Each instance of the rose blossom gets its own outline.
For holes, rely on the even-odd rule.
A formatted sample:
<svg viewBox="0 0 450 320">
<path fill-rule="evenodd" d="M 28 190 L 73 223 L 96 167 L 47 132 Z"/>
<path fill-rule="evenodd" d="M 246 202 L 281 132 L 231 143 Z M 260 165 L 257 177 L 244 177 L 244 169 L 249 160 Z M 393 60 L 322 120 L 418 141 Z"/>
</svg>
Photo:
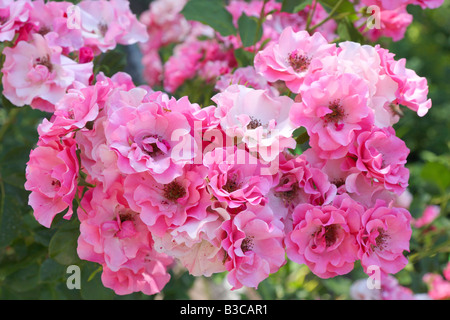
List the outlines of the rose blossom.
<svg viewBox="0 0 450 320">
<path fill-rule="evenodd" d="M 305 79 L 304 86 L 300 91 L 302 103 L 293 105 L 290 114 L 291 120 L 298 126 L 304 126 L 307 130 L 310 137 L 310 145 L 317 150 L 320 157 L 336 159 L 345 156 L 351 143 L 353 142 L 356 131 L 360 130 L 366 126 L 370 126 L 373 122 L 370 111 L 367 105 L 368 89 L 364 81 L 355 75 L 350 73 L 344 73 L 336 76 L 325 74 L 319 72 Z"/>
<path fill-rule="evenodd" d="M 225 266 L 228 271 L 227 279 L 234 289 L 238 289 L 244 286 L 257 288 L 258 284 L 272 273 L 276 272 L 285 262 L 285 253 L 282 241 L 284 236 L 283 229 L 283 224 L 275 218 L 270 208 L 266 206 L 250 206 L 245 210 L 240 212 L 231 220 L 226 220 L 222 225 L 222 247 L 227 252 L 224 260 Z"/>
<path fill-rule="evenodd" d="M 160 292 L 170 280 L 170 275 L 167 271 L 168 266 L 172 265 L 172 259 L 166 255 L 151 250 L 147 254 L 140 256 L 134 268 L 123 267 L 116 271 L 112 271 L 107 265 L 103 265 L 101 279 L 104 286 L 113 290 L 117 295 L 127 295 L 136 292 L 141 292 L 147 295 L 153 295 Z"/>
<path fill-rule="evenodd" d="M 18 30 L 28 21 L 30 12 L 32 7 L 29 1 L 23 0 L 15 1 L 17 0 L 0 0 L 0 42 L 8 41 L 12 41 Z"/>
<path fill-rule="evenodd" d="M 67 88 L 77 81 L 87 85 L 92 74 L 93 62 L 83 64 L 79 64 L 72 60 L 61 54 L 62 47 L 52 46 L 39 34 L 32 34 L 32 42 L 21 41 L 13 48 L 5 48 L 3 52 L 5 55 L 5 62 L 2 69 L 3 74 L 2 81 L 4 89 L 3 93 L 14 105 L 21 106 L 29 104 L 33 107 L 46 111 L 54 111 L 54 105 L 63 97 L 66 92 Z"/>
<path fill-rule="evenodd" d="M 124 197 L 121 184 L 117 183 L 109 188 L 106 194 L 103 187 L 100 183 L 94 188 L 90 189 L 84 194 L 81 206 L 78 210 L 78 217 L 80 221 L 80 236 L 78 240 L 77 252 L 80 258 L 86 260 L 96 262 L 101 264 L 105 264 L 113 271 L 117 271 L 123 266 L 133 267 L 134 261 L 142 251 L 146 251 L 150 250 L 151 236 L 147 227 L 141 220 L 138 213 L 130 209 Z"/>
<path fill-rule="evenodd" d="M 262 159 L 266 161 L 273 161 L 278 155 L 282 151 L 286 148 L 295 148 L 295 142 L 292 136 L 295 127 L 289 118 L 289 111 L 294 104 L 293 100 L 285 96 L 271 97 L 265 90 L 257 90 L 240 85 L 232 85 L 222 92 L 212 97 L 212 100 L 217 103 L 216 117 L 221 119 L 220 121 L 221 127 L 230 138 L 236 137 L 238 141 L 242 140 L 249 149 L 250 152 L 258 152 Z"/>
<path fill-rule="evenodd" d="M 300 204 L 294 209 L 293 216 L 293 230 L 288 233 L 285 240 L 286 244 L 287 256 L 295 262 L 305 264 L 310 268 L 313 273 L 322 278 L 328 278 L 348 273 L 353 269 L 354 262 L 357 260 L 358 247 L 356 241 L 356 236 L 360 227 L 360 215 L 364 212 L 364 208 L 349 197 L 344 195 L 337 196 L 332 204 L 321 206 L 314 206 L 310 204 Z"/>
<path fill-rule="evenodd" d="M 208 168 L 208 190 L 221 202 L 225 202 L 230 208 L 237 208 L 247 204 L 256 205 L 260 204 L 262 205 L 267 201 L 266 196 L 273 184 L 273 180 L 272 176 L 268 174 L 269 168 L 255 157 L 250 154 L 245 150 L 234 146 L 223 148 L 216 148 L 205 155 L 203 164 Z"/>
<path fill-rule="evenodd" d="M 206 208 L 206 216 L 202 218 L 194 217 L 188 217 L 182 225 L 169 227 L 161 237 L 153 233 L 152 235 L 155 243 L 154 248 L 159 252 L 165 253 L 179 260 L 192 276 L 211 276 L 212 274 L 226 271 L 224 264 L 225 253 L 221 246 L 217 233 L 223 222 L 231 217 L 225 210 L 219 211 L 214 208 L 210 201 L 207 202 L 211 205 Z"/>
<path fill-rule="evenodd" d="M 374 128 L 370 131 L 362 131 L 355 139 L 356 144 L 351 146 L 350 153 L 356 157 L 356 167 L 366 178 L 374 183 L 382 185 L 388 190 L 394 192 L 399 195 L 402 194 L 408 185 L 409 171 L 405 166 L 409 152 L 403 140 L 397 137 L 393 128 L 389 127 L 384 129 Z"/>
<path fill-rule="evenodd" d="M 195 155 L 196 149 L 194 138 L 190 135 L 191 127 L 185 116 L 180 112 L 172 112 L 178 105 L 187 103 L 195 111 L 197 110 L 185 99 L 176 100 L 175 98 L 169 98 L 161 92 L 150 93 L 142 88 L 134 88 L 128 91 L 117 91 L 111 95 L 108 101 L 108 121 L 105 131 L 109 146 L 118 154 L 118 166 L 123 173 L 129 174 L 139 172 L 149 171 L 158 182 L 168 183 L 181 174 L 184 165 L 191 162 Z"/>
<path fill-rule="evenodd" d="M 144 42 L 148 40 L 148 36 L 145 26 L 137 20 L 136 16 L 131 11 L 129 7 L 129 1 L 123 0 L 98 1 L 88 0 L 84 0 L 77 5 L 80 10 L 80 26 L 85 45 L 93 48 L 96 53 L 108 51 L 115 48 L 117 44 L 130 45 L 139 42 Z"/>
<path fill-rule="evenodd" d="M 427 225 L 431 223 L 439 216 L 440 212 L 440 207 L 435 205 L 430 205 L 425 208 L 425 209 L 421 217 L 417 219 L 413 219 L 413 226 L 416 228 L 420 228 Z"/>
<path fill-rule="evenodd" d="M 128 201 L 131 208 L 139 213 L 142 220 L 148 227 L 150 231 L 160 237 L 163 236 L 168 228 L 183 225 L 188 217 L 193 217 L 200 220 L 206 217 L 206 208 L 210 203 L 210 197 L 206 190 L 205 181 L 206 169 L 202 167 L 192 166 L 186 166 L 182 175 L 166 183 L 158 183 L 152 175 L 147 172 L 127 175 L 124 182 L 125 196 Z"/>
<path fill-rule="evenodd" d="M 26 176 L 25 189 L 31 192 L 29 196 L 29 204 L 33 209 L 34 216 L 39 223 L 48 228 L 49 228 L 55 216 L 66 209 L 69 209 L 63 218 L 68 219 L 72 216 L 72 203 L 77 191 L 77 183 L 79 167 L 76 152 L 76 143 L 72 138 L 68 137 L 45 143 L 41 141 L 35 149 L 30 152 L 30 158 L 27 164 L 26 171 Z"/>
<path fill-rule="evenodd" d="M 279 169 L 274 179 L 274 186 L 270 191 L 268 195 L 268 206 L 270 206 L 276 216 L 281 218 L 286 225 L 295 207 L 301 203 L 307 203 L 315 205 L 323 205 L 330 204 L 336 195 L 336 186 L 329 182 L 328 176 L 323 171 L 312 166 L 303 155 L 295 156 L 285 153 L 281 153 L 279 159 Z"/>
<path fill-rule="evenodd" d="M 311 36 L 305 31 L 294 32 L 291 27 L 287 27 L 281 34 L 278 42 L 272 42 L 255 56 L 255 68 L 260 73 L 270 82 L 281 80 L 285 81 L 288 88 L 295 93 L 298 93 L 304 77 L 306 74 L 311 73 L 322 68 L 322 64 L 321 59 L 327 56 L 335 54 L 336 46 L 332 44 L 328 44 L 327 40 L 319 33 L 315 33 Z"/>
<path fill-rule="evenodd" d="M 409 243 L 412 231 L 410 226 L 411 216 L 409 212 L 403 208 L 388 207 L 384 201 L 378 200 L 374 207 L 370 208 L 363 214 L 361 219 L 362 227 L 357 236 L 359 247 L 358 256 L 365 271 L 370 266 L 378 266 L 383 272 L 390 273 L 396 273 L 406 266 L 408 261 L 403 254 L 404 249 L 409 251 Z"/>
</svg>

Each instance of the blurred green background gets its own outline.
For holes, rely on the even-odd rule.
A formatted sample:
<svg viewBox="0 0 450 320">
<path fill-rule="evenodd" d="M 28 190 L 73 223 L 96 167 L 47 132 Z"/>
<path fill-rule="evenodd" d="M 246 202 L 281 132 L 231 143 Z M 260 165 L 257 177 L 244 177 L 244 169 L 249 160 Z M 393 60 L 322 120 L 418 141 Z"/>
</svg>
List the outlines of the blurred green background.
<svg viewBox="0 0 450 320">
<path fill-rule="evenodd" d="M 349 288 L 354 281 L 366 277 L 358 264 L 350 274 L 332 279 L 322 280 L 310 273 L 306 267 L 289 262 L 278 272 L 261 283 L 257 291 L 246 289 L 231 293 L 223 288 L 225 274 L 215 275 L 211 278 L 194 278 L 178 267 L 172 270 L 172 279 L 159 296 L 147 296 L 137 293 L 126 296 L 118 296 L 101 284 L 99 266 L 94 263 L 79 260 L 76 254 L 77 229 L 78 225 L 76 219 L 67 221 L 58 216 L 49 230 L 36 223 L 28 204 L 28 194 L 23 188 L 25 167 L 30 152 L 37 140 L 36 126 L 46 114 L 26 107 L 16 108 L 3 98 L 0 110 L 0 299 L 187 299 L 191 298 L 294 299 L 350 299 Z M 450 45 L 450 4 L 447 0 L 442 7 L 432 10 L 423 10 L 417 6 L 409 6 L 408 11 L 415 16 L 413 22 L 409 27 L 403 40 L 395 43 L 387 39 L 382 39 L 378 42 L 396 54 L 396 59 L 407 58 L 407 66 L 428 79 L 429 95 L 434 105 L 425 117 L 419 118 L 413 111 L 405 110 L 405 115 L 395 127 L 398 136 L 404 140 L 411 151 L 407 165 L 411 173 L 409 190 L 414 197 L 410 210 L 414 217 L 420 216 L 427 205 L 432 204 L 441 206 L 441 213 L 431 229 L 414 229 L 411 243 L 410 262 L 407 267 L 396 275 L 400 283 L 419 294 L 428 290 L 421 277 L 427 272 L 442 274 L 442 269 L 449 260 L 450 245 L 449 241 L 450 159 Z M 125 58 L 126 48 L 119 48 L 118 52 L 105 55 L 102 69 L 108 76 L 119 70 L 128 71 L 130 64 L 140 63 Z M 72 264 L 80 265 L 82 278 L 81 290 L 68 290 L 66 284 L 67 277 L 66 268 Z M 149 1 L 131 1 L 131 7 L 137 14 L 148 7 Z"/>
</svg>

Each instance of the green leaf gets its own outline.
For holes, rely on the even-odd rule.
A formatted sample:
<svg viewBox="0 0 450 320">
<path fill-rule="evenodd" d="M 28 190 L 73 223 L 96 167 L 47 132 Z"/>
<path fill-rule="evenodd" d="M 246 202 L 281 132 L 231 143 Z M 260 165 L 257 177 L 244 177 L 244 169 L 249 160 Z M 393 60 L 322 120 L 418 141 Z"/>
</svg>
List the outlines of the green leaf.
<svg viewBox="0 0 450 320">
<path fill-rule="evenodd" d="M 364 43 L 364 38 L 362 34 L 358 31 L 354 25 L 347 16 L 346 18 L 341 19 L 338 24 L 337 32 L 342 42 L 348 40 L 360 43 Z"/>
<path fill-rule="evenodd" d="M 232 15 L 228 12 L 224 6 L 222 1 L 218 0 L 189 0 L 181 12 L 187 20 L 191 20 L 198 21 L 202 23 L 210 26 L 219 33 L 223 36 L 227 36 L 231 35 L 236 34 L 236 29 L 233 23 Z"/>
<path fill-rule="evenodd" d="M 242 48 L 239 48 L 234 51 L 234 53 L 235 57 L 238 63 L 238 66 L 241 67 L 245 67 L 253 65 L 253 55 L 252 53 L 247 51 Z"/>
<path fill-rule="evenodd" d="M 442 163 L 438 162 L 427 162 L 424 166 L 421 172 L 421 177 L 425 180 L 434 183 L 438 186 L 444 191 L 450 186 L 450 168 Z"/>
<path fill-rule="evenodd" d="M 244 47 L 249 47 L 253 45 L 258 42 L 261 38 L 263 33 L 263 29 L 260 25 L 258 29 L 258 19 L 254 17 L 249 17 L 243 12 L 238 21 L 239 34 Z"/>
<path fill-rule="evenodd" d="M 88 262 L 84 263 L 81 269 L 81 295 L 83 299 L 90 300 L 105 300 L 114 298 L 115 294 L 114 291 L 104 286 L 101 280 L 101 273 L 97 271 L 99 265 L 95 263 Z M 92 273 L 95 276 L 91 277 Z"/>
<path fill-rule="evenodd" d="M 63 230 L 65 229 L 59 229 L 55 234 L 50 241 L 49 246 L 49 256 L 53 259 L 59 263 L 63 265 L 70 265 L 78 263 L 80 260 L 78 257 L 76 247 L 77 249 L 77 241 L 79 234 L 79 230 L 75 229 Z"/>
<path fill-rule="evenodd" d="M 49 258 L 44 261 L 40 267 L 39 274 L 39 278 L 40 282 L 56 282 L 61 279 L 64 278 L 66 268 L 54 260 L 50 258 Z"/>
<path fill-rule="evenodd" d="M 349 17 L 351 21 L 354 21 L 358 19 L 358 15 L 356 13 L 354 5 L 348 0 L 318 0 L 319 2 L 328 13 L 334 12 L 334 16 L 337 16 L 341 14 L 350 14 Z"/>
<path fill-rule="evenodd" d="M 296 13 L 302 10 L 307 6 L 312 4 L 312 0 L 283 0 L 282 2 L 282 6 L 281 11 L 283 12 Z"/>
</svg>

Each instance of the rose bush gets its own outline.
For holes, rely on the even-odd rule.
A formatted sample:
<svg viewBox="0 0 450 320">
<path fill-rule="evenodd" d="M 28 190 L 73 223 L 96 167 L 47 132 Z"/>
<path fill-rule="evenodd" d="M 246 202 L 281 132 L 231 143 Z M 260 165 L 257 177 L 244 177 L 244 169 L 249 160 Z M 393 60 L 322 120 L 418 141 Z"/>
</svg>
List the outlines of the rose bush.
<svg viewBox="0 0 450 320">
<path fill-rule="evenodd" d="M 0 133 L 1 140 L 22 106 L 30 106 L 34 121 L 32 147 L 26 150 L 24 177 L 0 178 L 2 195 L 0 206 L 1 228 L 32 229 L 30 236 L 23 231 L 0 238 L 6 264 L 23 250 L 36 250 L 40 268 L 35 287 L 46 284 L 53 295 L 49 273 L 59 274 L 64 265 L 78 264 L 91 271 L 83 286 L 96 278 L 108 295 L 163 294 L 182 275 L 223 278 L 233 293 L 245 288 L 257 291 L 292 268 L 294 277 L 309 273 L 314 281 L 336 281 L 349 274 L 372 276 L 373 269 L 379 272 L 380 291 L 375 297 L 380 299 L 418 298 L 398 284 L 395 275 L 412 268 L 422 254 L 416 244 L 422 237 L 439 236 L 449 228 L 446 224 L 427 230 L 440 211 L 429 206 L 420 220 L 411 215 L 410 177 L 408 141 L 397 130 L 405 113 L 421 118 L 431 110 L 428 81 L 376 40 L 400 41 L 412 19 L 405 11 L 406 5 L 417 5 L 422 9 L 439 7 L 443 1 L 399 1 L 395 6 L 384 1 L 306 1 L 296 5 L 290 1 L 229 1 L 226 5 L 218 0 L 155 0 L 138 18 L 125 0 L 84 0 L 74 6 L 69 2 L 18 0 L 1 3 L 2 75 L 3 103 L 10 111 Z M 141 49 L 144 83 L 139 83 L 120 68 L 120 52 L 130 46 Z M 428 272 L 422 282 L 430 287 L 430 298 L 446 297 L 444 281 Z M 18 197 L 26 195 L 30 216 L 25 219 L 12 217 L 20 202 L 9 197 L 19 187 Z M 381 9 L 381 27 L 375 31 L 369 27 L 367 7 Z M 443 196 L 434 200 L 445 213 L 449 181 L 436 179 Z M 448 253 L 448 241 L 442 241 L 429 254 Z M 355 285 L 351 292 L 354 298 L 374 297 Z M 7 284 L 15 270 L 0 269 Z M 436 161 L 448 178 L 448 163 Z M 32 276 L 35 265 L 26 266 Z M 41 258 L 47 250 L 49 258 Z"/>
</svg>

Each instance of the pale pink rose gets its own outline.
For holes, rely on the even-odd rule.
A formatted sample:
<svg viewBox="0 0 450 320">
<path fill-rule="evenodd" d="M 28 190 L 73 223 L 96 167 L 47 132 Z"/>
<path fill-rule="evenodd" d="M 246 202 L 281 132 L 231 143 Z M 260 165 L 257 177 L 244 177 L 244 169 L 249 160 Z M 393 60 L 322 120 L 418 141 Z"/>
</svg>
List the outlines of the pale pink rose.
<svg viewBox="0 0 450 320">
<path fill-rule="evenodd" d="M 112 271 L 117 271 L 123 267 L 133 268 L 136 261 L 139 260 L 139 255 L 143 252 L 147 253 L 151 248 L 151 235 L 146 225 L 142 222 L 138 213 L 130 209 L 127 202 L 124 198 L 121 184 L 117 184 L 113 186 L 105 194 L 103 186 L 99 184 L 94 188 L 90 189 L 84 194 L 81 206 L 78 210 L 78 217 L 80 221 L 80 236 L 78 240 L 77 254 L 81 259 L 107 265 Z"/>
<path fill-rule="evenodd" d="M 385 127 L 390 126 L 399 120 L 392 112 L 389 106 L 396 98 L 396 93 L 398 86 L 394 80 L 388 75 L 386 75 L 382 67 L 379 55 L 376 49 L 369 45 L 362 45 L 356 42 L 347 41 L 339 43 L 338 53 L 333 56 L 329 56 L 322 59 L 323 69 L 326 73 L 338 75 L 345 73 L 355 74 L 365 82 L 368 89 L 368 96 L 367 105 L 372 111 L 374 118 L 374 124 L 379 127 Z"/>
<path fill-rule="evenodd" d="M 53 45 L 59 46 L 64 48 L 64 53 L 80 49 L 83 45 L 83 40 L 80 28 L 69 28 L 68 25 L 70 25 L 68 14 L 70 14 L 70 7 L 74 5 L 68 1 L 54 2 L 56 1 L 45 2 L 42 0 L 31 1 L 33 8 L 31 12 L 29 21 L 33 26 L 34 32 L 36 32 L 47 38 L 48 41 Z"/>
<path fill-rule="evenodd" d="M 204 155 L 203 163 L 208 169 L 208 188 L 212 195 L 217 198 L 220 202 L 225 202 L 230 208 L 237 208 L 246 205 L 264 205 L 267 201 L 266 196 L 273 184 L 273 176 L 264 173 L 269 170 L 268 165 L 263 164 L 260 160 L 250 154 L 245 149 L 240 149 L 234 146 L 224 148 L 217 148 L 210 152 Z"/>
<path fill-rule="evenodd" d="M 408 210 L 413 200 L 413 196 L 409 190 L 407 188 L 401 195 L 397 195 L 394 200 L 394 206 L 396 207 L 400 207 L 404 208 Z"/>
<path fill-rule="evenodd" d="M 47 111 L 54 111 L 54 106 L 64 95 L 69 87 L 76 81 L 80 82 L 87 85 L 92 74 L 93 62 L 83 64 L 79 64 L 72 60 L 61 54 L 61 47 L 50 46 L 46 39 L 38 34 L 32 34 L 32 42 L 20 41 L 15 48 L 5 48 L 3 52 L 5 55 L 5 62 L 2 69 L 3 74 L 2 81 L 4 89 L 3 93 L 15 106 L 22 106 L 28 104 L 35 108 Z"/>
<path fill-rule="evenodd" d="M 361 219 L 362 227 L 357 236 L 359 247 L 358 256 L 365 271 L 371 266 L 379 267 L 382 272 L 389 273 L 396 273 L 405 267 L 408 261 L 406 257 L 403 255 L 403 251 L 409 251 L 409 243 L 412 233 L 410 224 L 411 216 L 409 212 L 403 208 L 388 207 L 384 201 L 379 200 L 374 207 L 370 208 L 363 214 Z"/>
<path fill-rule="evenodd" d="M 272 161 L 277 157 L 279 153 L 287 148 L 295 148 L 296 143 L 292 136 L 295 127 L 289 117 L 289 112 L 294 104 L 293 100 L 285 96 L 272 97 L 264 90 L 257 90 L 240 85 L 232 85 L 224 91 L 213 96 L 212 99 L 217 104 L 217 108 L 215 116 L 220 119 L 221 129 L 231 138 L 237 137 L 238 142 L 243 141 L 248 148 L 250 152 L 257 152 L 264 161 Z"/>
<path fill-rule="evenodd" d="M 412 290 L 399 284 L 397 279 L 391 275 L 383 273 L 381 273 L 381 300 L 417 300 L 416 296 L 413 294 Z"/>
<path fill-rule="evenodd" d="M 381 300 L 381 290 L 372 288 L 369 288 L 369 287 L 367 283 L 367 279 L 360 279 L 354 282 L 353 282 L 350 288 L 350 297 L 354 300 Z"/>
<path fill-rule="evenodd" d="M 443 4 L 444 0 L 409 0 L 413 3 L 411 4 L 420 5 L 422 9 L 431 8 L 429 9 L 434 9 L 439 7 Z"/>
<path fill-rule="evenodd" d="M 127 295 L 136 292 L 141 292 L 147 295 L 153 295 L 160 292 L 170 280 L 170 275 L 167 270 L 172 263 L 172 259 L 164 254 L 160 254 L 154 251 L 149 251 L 147 254 L 140 257 L 139 261 L 133 269 L 124 267 L 115 272 L 110 269 L 107 265 L 103 265 L 101 279 L 104 286 L 113 290 L 117 295 Z"/>
<path fill-rule="evenodd" d="M 439 274 L 428 273 L 423 276 L 423 281 L 427 284 L 428 288 L 428 294 L 432 300 L 446 300 L 450 299 L 450 281 L 446 280 Z"/>
<path fill-rule="evenodd" d="M 415 228 L 420 228 L 422 227 L 430 224 L 439 216 L 440 212 L 440 207 L 435 205 L 428 205 L 425 209 L 421 217 L 412 220 L 412 223 Z"/>
<path fill-rule="evenodd" d="M 134 88 L 128 91 L 115 91 L 108 99 L 108 122 L 105 129 L 108 144 L 118 155 L 118 166 L 122 172 L 127 174 L 148 171 L 161 183 L 169 183 L 176 177 L 181 175 L 185 164 L 192 163 L 197 148 L 194 138 L 190 134 L 192 129 L 186 117 L 181 112 L 172 112 L 172 109 L 177 109 L 177 104 L 186 104 L 186 99 L 178 100 L 171 98 L 161 92 L 150 93 L 146 90 L 141 88 Z M 191 110 L 195 110 L 194 105 Z"/>
<path fill-rule="evenodd" d="M 234 55 L 234 51 L 219 42 L 215 39 L 199 40 L 191 35 L 188 39 L 175 47 L 172 55 L 164 65 L 164 86 L 165 90 L 172 93 L 176 91 L 184 82 L 197 76 L 209 83 L 214 84 L 218 76 L 228 73 L 237 65 Z"/>
<path fill-rule="evenodd" d="M 382 71 L 398 84 L 398 88 L 395 93 L 396 100 L 392 102 L 405 106 L 416 112 L 421 117 L 427 114 L 432 105 L 431 99 L 428 99 L 428 84 L 426 78 L 418 76 L 415 71 L 405 67 L 406 59 L 401 59 L 397 61 L 394 58 L 395 55 L 384 49 L 377 45 L 375 48 L 380 56 Z"/>
<path fill-rule="evenodd" d="M 221 213 L 207 206 L 206 211 L 206 217 L 199 219 L 189 216 L 181 226 L 172 226 L 160 237 L 154 233 L 152 235 L 155 243 L 154 248 L 159 252 L 165 253 L 179 260 L 192 276 L 211 276 L 212 274 L 226 271 L 224 264 L 225 253 L 220 244 L 220 240 L 217 236 L 218 231 L 225 219 L 229 219 L 229 215 Z"/>
<path fill-rule="evenodd" d="M 321 60 L 325 57 L 335 54 L 337 47 L 333 44 L 328 44 L 327 40 L 319 33 L 315 33 L 311 36 L 305 31 L 294 32 L 291 27 L 287 27 L 281 34 L 278 42 L 271 43 L 256 55 L 254 62 L 256 70 L 264 76 L 268 81 L 273 82 L 280 80 L 285 81 L 288 88 L 294 93 L 298 93 L 301 85 L 306 74 L 311 73 L 322 68 L 322 64 Z"/>
<path fill-rule="evenodd" d="M 246 67 L 241 67 L 236 69 L 231 73 L 225 74 L 220 77 L 216 83 L 215 89 L 221 92 L 226 90 L 230 85 L 241 85 L 255 89 L 262 90 L 266 90 L 268 94 L 274 97 L 279 96 L 279 92 L 274 86 L 270 85 L 264 77 L 256 72 L 256 71 L 251 65 Z"/>
<path fill-rule="evenodd" d="M 117 44 L 130 45 L 139 42 L 147 42 L 148 36 L 145 25 L 139 22 L 136 17 L 131 11 L 129 7 L 129 1 L 123 0 L 112 0 L 108 1 L 104 0 L 97 1 L 89 0 L 84 0 L 77 5 L 80 10 L 80 26 L 85 45 L 93 48 L 96 53 L 108 51 L 115 48 Z"/>
<path fill-rule="evenodd" d="M 382 185 L 388 190 L 394 192 L 399 195 L 403 193 L 408 185 L 409 171 L 405 166 L 409 152 L 403 140 L 397 137 L 392 127 L 388 127 L 382 129 L 374 128 L 370 131 L 363 131 L 359 133 L 355 140 L 355 144 L 351 146 L 350 153 L 356 157 L 356 168 L 369 180 L 373 183 Z"/>
<path fill-rule="evenodd" d="M 303 126 L 307 129 L 310 140 L 311 147 L 317 149 L 320 157 L 333 159 L 340 158 L 346 155 L 351 144 L 355 137 L 355 133 L 366 126 L 370 126 L 373 122 L 370 111 L 367 105 L 368 89 L 364 81 L 356 75 L 349 73 L 344 73 L 336 76 L 318 73 L 306 78 L 302 88 L 300 92 L 302 101 L 300 104 L 294 104 L 291 110 L 290 115 L 291 120 L 298 126 Z"/>
<path fill-rule="evenodd" d="M 149 37 L 149 41 L 142 45 L 146 52 L 151 50 L 156 52 L 159 48 L 172 43 L 177 43 L 183 41 L 190 31 L 191 27 L 191 23 L 186 20 L 180 12 L 186 4 L 187 0 L 157 0 L 151 2 L 148 10 L 142 12 L 139 18 L 139 21 L 146 26 Z"/>
<path fill-rule="evenodd" d="M 198 166 L 186 166 L 184 171 L 181 175 L 166 183 L 158 183 L 150 173 L 146 172 L 127 175 L 124 182 L 125 196 L 131 208 L 140 213 L 141 218 L 148 227 L 150 231 L 160 237 L 164 234 L 169 227 L 174 227 L 183 225 L 188 217 L 193 217 L 200 220 L 206 217 L 206 209 L 210 202 L 210 195 L 207 193 L 205 183 L 206 169 Z"/>
<path fill-rule="evenodd" d="M 333 204 L 321 206 L 314 206 L 310 204 L 300 204 L 295 208 L 292 216 L 293 220 L 293 230 L 288 233 L 285 239 L 287 256 L 293 261 L 301 264 L 305 264 L 310 268 L 313 273 L 321 278 L 328 278 L 345 274 L 351 271 L 357 258 L 358 247 L 356 241 L 356 236 L 360 227 L 360 216 L 364 212 L 364 208 L 349 197 L 343 195 L 336 197 Z"/>
<path fill-rule="evenodd" d="M 107 118 L 103 115 L 94 122 L 92 129 L 79 131 L 76 135 L 76 140 L 80 150 L 80 156 L 81 164 L 84 170 L 88 175 L 89 180 L 94 184 L 101 181 L 105 192 L 116 182 L 123 181 L 122 174 L 117 165 L 118 156 L 114 151 L 110 149 L 107 143 L 104 128 L 107 122 Z"/>
<path fill-rule="evenodd" d="M 55 216 L 66 209 L 69 209 L 63 218 L 70 219 L 72 215 L 72 203 L 77 191 L 77 181 L 79 173 L 79 167 L 76 152 L 76 143 L 72 138 L 68 137 L 55 140 L 47 143 L 39 142 L 37 147 L 30 152 L 30 158 L 27 164 L 26 171 L 26 176 L 25 189 L 31 192 L 29 196 L 29 204 L 33 209 L 33 213 L 37 221 L 44 226 L 49 228 Z"/>
<path fill-rule="evenodd" d="M 381 10 L 379 14 L 379 20 L 380 26 L 370 29 L 366 33 L 370 40 L 374 42 L 382 36 L 392 38 L 393 41 L 398 41 L 404 38 L 405 33 L 407 28 L 412 22 L 413 16 L 406 11 L 406 5 L 395 8 L 396 9 L 391 10 Z M 364 24 L 364 28 L 366 27 Z"/>
<path fill-rule="evenodd" d="M 330 183 L 327 175 L 321 170 L 311 166 L 303 155 L 294 157 L 288 154 L 281 153 L 279 160 L 279 169 L 274 179 L 274 186 L 270 191 L 268 195 L 269 200 L 267 205 L 271 207 L 275 215 L 281 218 L 283 222 L 288 223 L 289 218 L 296 206 L 302 203 L 308 203 L 314 205 L 326 205 L 331 203 L 336 195 L 336 186 Z"/>
<path fill-rule="evenodd" d="M 158 50 L 150 50 L 143 53 L 143 56 L 141 61 L 144 67 L 143 72 L 143 76 L 148 85 L 152 87 L 156 86 L 161 85 L 163 77 L 163 65 Z"/>
<path fill-rule="evenodd" d="M 32 6 L 30 2 L 25 0 L 0 0 L 0 42 L 8 41 L 12 41 L 20 28 L 25 25 L 29 18 L 30 13 Z"/>
<path fill-rule="evenodd" d="M 222 225 L 222 248 L 227 252 L 224 260 L 225 266 L 228 271 L 227 277 L 228 281 L 233 287 L 232 289 L 238 289 L 243 286 L 257 288 L 259 283 L 268 277 L 270 273 L 275 273 L 285 262 L 285 251 L 283 246 L 284 228 L 282 223 L 274 217 L 271 209 L 266 206 L 250 206 L 245 210 L 240 212 L 230 220 L 226 220 Z"/>
</svg>

